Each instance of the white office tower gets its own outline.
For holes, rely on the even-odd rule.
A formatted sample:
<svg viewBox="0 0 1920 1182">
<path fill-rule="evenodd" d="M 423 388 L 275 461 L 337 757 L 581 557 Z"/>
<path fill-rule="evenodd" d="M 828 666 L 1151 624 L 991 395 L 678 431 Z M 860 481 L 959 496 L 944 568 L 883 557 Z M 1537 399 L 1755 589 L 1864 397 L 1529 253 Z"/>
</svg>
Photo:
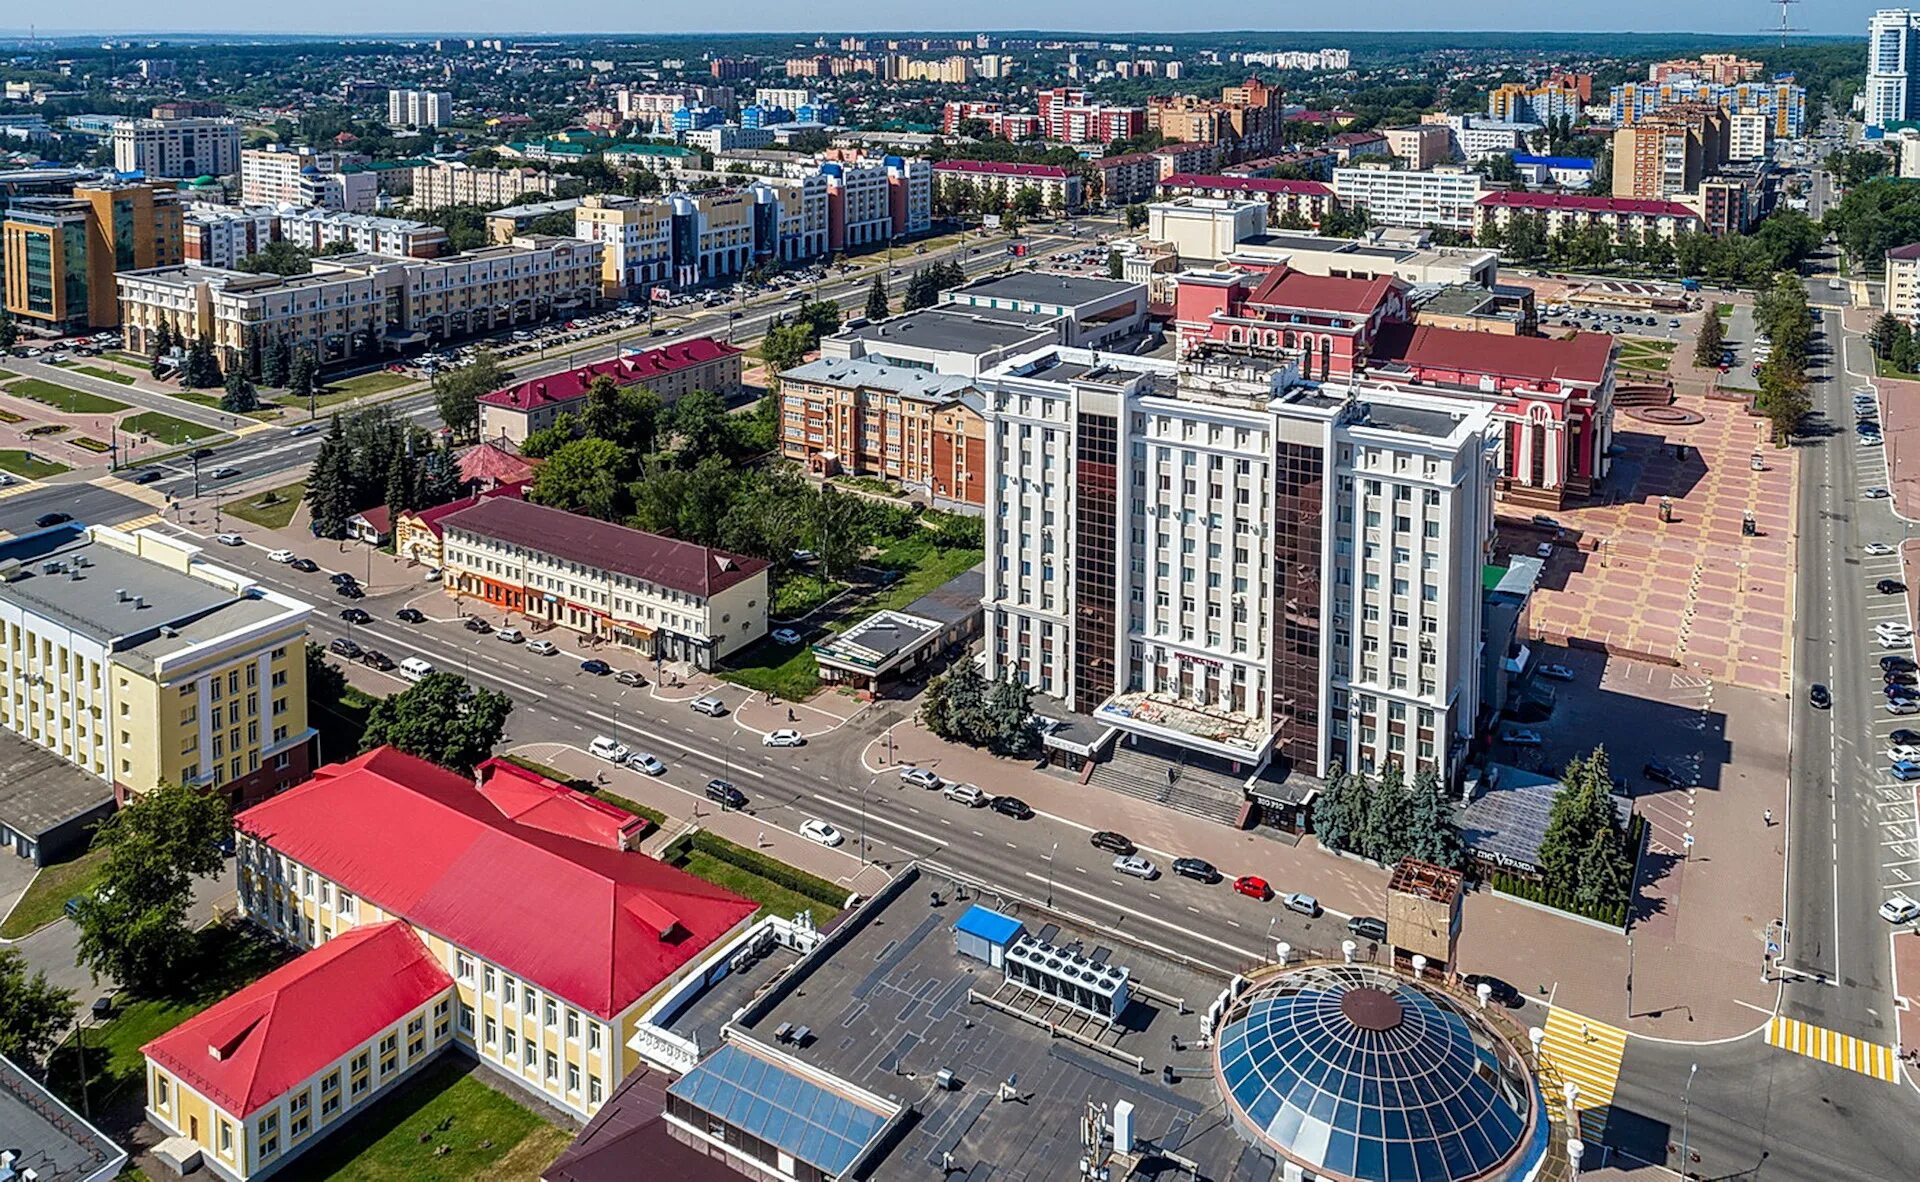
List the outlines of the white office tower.
<svg viewBox="0 0 1920 1182">
<path fill-rule="evenodd" d="M 1920 93 L 1915 92 L 1920 79 L 1915 56 L 1920 46 L 1920 15 L 1905 9 L 1878 10 L 1870 19 L 1864 119 L 1868 126 L 1881 126 L 1920 117 Z"/>
<path fill-rule="evenodd" d="M 1097 724 L 1180 749 L 1245 775 L 1278 759 L 1310 775 L 1386 764 L 1451 771 L 1476 721 L 1480 694 L 1480 578 L 1490 532 L 1498 434 L 1485 407 L 1437 397 L 1299 381 L 1297 371 L 1234 362 L 1195 365 L 1054 346 L 1010 361 L 980 380 L 988 414 L 987 663 L 992 676 L 1008 671 Z"/>
</svg>

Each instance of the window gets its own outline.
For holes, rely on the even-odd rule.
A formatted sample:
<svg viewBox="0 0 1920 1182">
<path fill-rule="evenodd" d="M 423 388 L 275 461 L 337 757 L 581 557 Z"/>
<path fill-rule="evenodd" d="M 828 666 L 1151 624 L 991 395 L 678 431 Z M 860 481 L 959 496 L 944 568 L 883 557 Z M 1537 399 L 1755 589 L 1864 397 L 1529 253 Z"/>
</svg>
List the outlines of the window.
<svg viewBox="0 0 1920 1182">
<path fill-rule="evenodd" d="M 501 986 L 503 1003 L 507 1005 L 515 1005 L 516 986 L 515 981 L 510 977 L 503 977 Z"/>
<path fill-rule="evenodd" d="M 588 1026 L 588 1050 L 596 1052 L 600 1051 L 602 1046 L 602 1028 L 598 1023 Z"/>
<path fill-rule="evenodd" d="M 485 1044 L 489 1046 L 495 1045 L 497 1041 L 498 1025 L 495 1019 L 490 1016 L 485 1018 L 483 1027 Z"/>
<path fill-rule="evenodd" d="M 506 1029 L 504 1033 L 502 1045 L 503 1060 L 510 1062 L 517 1051 L 518 1039 L 516 1033 L 511 1029 Z"/>
<path fill-rule="evenodd" d="M 233 1153 L 233 1128 L 231 1124 L 222 1120 L 219 1125 L 218 1138 L 218 1148 L 220 1153 L 230 1157 Z"/>
<path fill-rule="evenodd" d="M 170 1081 L 164 1076 L 156 1074 L 155 1085 L 156 1107 L 163 1109 L 169 1105 Z"/>
<path fill-rule="evenodd" d="M 550 1050 L 545 1052 L 545 1077 L 547 1081 L 552 1082 L 557 1081 L 559 1077 L 559 1059 L 556 1053 Z"/>
<path fill-rule="evenodd" d="M 487 966 L 483 972 L 483 990 L 486 995 L 491 996 L 496 993 L 496 974 L 492 966 Z"/>
<path fill-rule="evenodd" d="M 474 1008 L 462 1002 L 459 1009 L 459 1025 L 461 1030 L 466 1033 L 471 1034 L 474 1028 Z"/>
<path fill-rule="evenodd" d="M 463 982 L 472 983 L 474 976 L 475 966 L 472 958 L 464 952 L 457 952 L 456 957 L 456 977 Z"/>
<path fill-rule="evenodd" d="M 569 1040 L 577 1041 L 580 1037 L 580 1016 L 577 1011 L 570 1009 L 565 1014 L 566 1036 Z"/>
<path fill-rule="evenodd" d="M 558 1008 L 554 1000 L 550 997 L 544 1002 L 544 1025 L 549 1028 L 555 1027 L 558 1023 Z"/>
</svg>

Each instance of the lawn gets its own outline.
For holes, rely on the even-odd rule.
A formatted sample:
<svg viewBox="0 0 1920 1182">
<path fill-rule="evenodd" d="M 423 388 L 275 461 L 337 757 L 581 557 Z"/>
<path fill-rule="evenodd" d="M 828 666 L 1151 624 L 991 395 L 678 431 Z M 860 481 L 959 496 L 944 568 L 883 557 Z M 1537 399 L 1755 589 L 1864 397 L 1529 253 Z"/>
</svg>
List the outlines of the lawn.
<svg viewBox="0 0 1920 1182">
<path fill-rule="evenodd" d="M 806 645 L 782 646 L 767 637 L 732 657 L 728 668 L 721 673 L 724 679 L 762 693 L 772 693 L 786 701 L 798 701 L 810 695 L 820 684 L 817 662 Z"/>
<path fill-rule="evenodd" d="M 18 939 L 60 918 L 67 898 L 92 893 L 100 879 L 105 859 L 105 851 L 88 851 L 69 861 L 46 867 L 39 871 L 12 911 L 0 925 L 0 939 Z"/>
<path fill-rule="evenodd" d="M 284 528 L 290 523 L 304 494 L 305 482 L 300 481 L 270 489 L 224 504 L 222 508 L 223 512 L 262 527 L 274 529 Z"/>
<path fill-rule="evenodd" d="M 80 1063 L 84 1057 L 90 1103 L 103 1110 L 116 1095 L 144 1086 L 145 1067 L 140 1047 L 286 960 L 291 950 L 234 926 L 214 926 L 197 931 L 196 969 L 176 993 L 151 997 L 124 990 L 117 996 L 115 1012 L 106 1022 L 86 1028 L 83 1048 L 70 1038 L 54 1051 L 48 1067 L 49 1088 L 76 1108 L 80 1108 Z"/>
<path fill-rule="evenodd" d="M 5 388 L 7 393 L 36 401 L 65 412 L 83 414 L 104 414 L 115 413 L 129 409 L 128 404 L 36 378 L 27 378 L 12 383 Z"/>
<path fill-rule="evenodd" d="M 1643 371 L 1666 371 L 1669 367 L 1674 349 L 1674 341 L 1642 338 L 1628 338 L 1622 340 L 1619 355 L 1620 368 Z"/>
<path fill-rule="evenodd" d="M 911 538 L 894 544 L 881 553 L 874 564 L 884 569 L 901 572 L 901 577 L 875 595 L 852 616 L 858 619 L 879 610 L 899 610 L 980 563 L 984 557 L 983 550 L 963 548 L 939 549 L 928 536 Z"/>
<path fill-rule="evenodd" d="M 773 593 L 770 615 L 777 619 L 793 619 L 815 609 L 844 589 L 844 585 L 813 574 L 796 572 L 779 575 Z"/>
<path fill-rule="evenodd" d="M 108 442 L 88 436 L 77 436 L 66 440 L 70 445 L 95 454 L 104 455 L 108 454 L 112 449 Z"/>
<path fill-rule="evenodd" d="M 690 851 L 679 865 L 683 869 L 701 879 L 729 890 L 782 916 L 790 916 L 803 909 L 813 912 L 816 925 L 822 925 L 838 913 L 838 909 L 815 900 L 736 865 L 699 851 Z"/>
<path fill-rule="evenodd" d="M 122 432 L 145 434 L 167 445 L 187 444 L 222 434 L 218 429 L 195 423 L 155 411 L 149 411 L 131 416 L 121 421 L 119 427 Z"/>
<path fill-rule="evenodd" d="M 454 1182 L 472 1178 L 534 1180 L 572 1140 L 573 1132 L 549 1123 L 507 1095 L 476 1078 L 477 1065 L 456 1051 L 448 1051 L 390 1094 L 383 1096 L 285 1169 L 282 1177 L 300 1182 L 350 1179 L 368 1182 Z"/>
<path fill-rule="evenodd" d="M 1888 359 L 1875 357 L 1875 364 L 1876 376 L 1881 378 L 1912 381 L 1920 379 L 1920 374 L 1912 373 L 1900 370 L 1894 362 Z"/>
<path fill-rule="evenodd" d="M 20 449 L 0 449 L 0 468 L 15 475 L 31 479 L 43 479 L 71 470 L 65 465 L 40 458 Z"/>
<path fill-rule="evenodd" d="M 323 400 L 328 397 L 361 397 L 382 393 L 420 380 L 411 376 L 379 370 L 372 372 L 326 382 L 320 393 Z"/>
<path fill-rule="evenodd" d="M 132 375 L 118 370 L 108 369 L 104 367 L 91 365 L 76 365 L 75 372 L 100 380 L 104 380 L 127 386 L 134 385 L 137 379 Z"/>
</svg>

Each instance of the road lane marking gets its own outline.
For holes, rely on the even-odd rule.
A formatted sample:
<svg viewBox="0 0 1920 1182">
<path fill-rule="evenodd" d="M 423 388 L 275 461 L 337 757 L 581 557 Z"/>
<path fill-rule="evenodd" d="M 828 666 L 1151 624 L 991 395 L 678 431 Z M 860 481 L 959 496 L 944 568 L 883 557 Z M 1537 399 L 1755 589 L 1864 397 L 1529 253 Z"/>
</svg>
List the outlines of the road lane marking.
<svg viewBox="0 0 1920 1182">
<path fill-rule="evenodd" d="M 1795 1019 L 1777 1016 L 1768 1023 L 1766 1039 L 1768 1045 L 1812 1058 L 1889 1083 L 1895 1082 L 1896 1052 L 1894 1047 L 1874 1043 Z"/>
</svg>

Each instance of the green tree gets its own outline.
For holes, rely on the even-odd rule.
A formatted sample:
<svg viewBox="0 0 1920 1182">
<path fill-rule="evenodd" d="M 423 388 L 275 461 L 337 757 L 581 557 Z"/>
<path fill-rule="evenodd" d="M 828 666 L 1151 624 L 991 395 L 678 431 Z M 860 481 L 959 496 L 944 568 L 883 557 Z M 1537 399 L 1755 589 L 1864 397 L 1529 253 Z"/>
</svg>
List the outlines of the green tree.
<svg viewBox="0 0 1920 1182">
<path fill-rule="evenodd" d="M 306 495 L 313 533 L 318 537 L 339 539 L 346 537 L 349 519 L 358 508 L 354 501 L 351 448 L 346 440 L 343 419 L 336 414 L 330 423 L 328 434 L 319 447 L 309 473 Z"/>
<path fill-rule="evenodd" d="M 311 270 L 311 253 L 291 241 L 279 240 L 270 243 L 259 251 L 240 259 L 235 265 L 237 269 L 245 272 L 291 276 L 305 274 Z"/>
<path fill-rule="evenodd" d="M 821 338 L 838 331 L 844 319 L 838 303 L 828 299 L 802 301 L 796 312 L 796 322 L 805 326 L 810 338 L 810 346 L 816 346 Z"/>
<path fill-rule="evenodd" d="M 1696 338 L 1694 361 L 1696 366 L 1710 369 L 1718 367 L 1724 351 L 1724 340 L 1721 319 L 1710 307 L 1703 316 Z"/>
<path fill-rule="evenodd" d="M 1014 193 L 1010 202 L 1012 212 L 1022 219 L 1029 221 L 1039 216 L 1045 208 L 1045 202 L 1039 190 L 1032 185 L 1022 185 Z"/>
<path fill-rule="evenodd" d="M 886 319 L 889 314 L 889 304 L 884 277 L 876 272 L 870 284 L 864 310 L 865 317 L 870 321 L 876 322 Z"/>
<path fill-rule="evenodd" d="M 982 745 L 981 719 L 986 709 L 989 687 L 973 662 L 963 660 L 954 665 L 948 672 L 931 680 L 926 689 L 921 712 L 922 721 L 931 732 L 944 739 L 976 746 Z"/>
<path fill-rule="evenodd" d="M 1126 206 L 1124 213 L 1126 226 L 1130 230 L 1137 230 L 1145 226 L 1148 220 L 1148 212 L 1144 204 L 1133 203 Z"/>
<path fill-rule="evenodd" d="M 44 970 L 29 975 L 26 955 L 14 948 L 0 948 L 0 1055 L 29 1067 L 39 1063 L 57 1042 L 73 1019 L 73 993 L 48 983 Z"/>
<path fill-rule="evenodd" d="M 937 302 L 939 292 L 933 276 L 924 269 L 917 270 L 910 276 L 902 302 L 902 309 L 909 312 L 932 306 Z"/>
<path fill-rule="evenodd" d="M 282 389 L 287 385 L 291 362 L 289 343 L 285 337 L 277 334 L 268 339 L 262 349 L 261 368 L 261 383 L 269 387 Z"/>
<path fill-rule="evenodd" d="M 1406 835 L 1406 855 L 1449 868 L 1459 868 L 1463 859 L 1464 847 L 1453 803 L 1448 797 L 1437 774 L 1430 768 L 1424 768 L 1416 774 L 1405 804 L 1404 830 Z"/>
<path fill-rule="evenodd" d="M 1605 749 L 1597 748 L 1587 757 L 1572 760 L 1562 774 L 1562 786 L 1554 800 L 1539 854 L 1543 877 L 1549 887 L 1568 891 L 1582 907 L 1613 907 L 1625 902 L 1631 887 L 1632 851 L 1612 797 L 1612 779 Z"/>
<path fill-rule="evenodd" d="M 1406 794 L 1404 776 L 1398 763 L 1389 762 L 1374 780 L 1367 801 L 1367 807 L 1361 834 L 1362 851 L 1366 857 L 1385 865 L 1392 865 L 1405 856 L 1409 842 L 1406 824 Z"/>
<path fill-rule="evenodd" d="M 730 455 L 736 434 L 725 404 L 718 394 L 704 389 L 695 389 L 678 399 L 671 407 L 671 425 L 677 440 L 676 460 L 682 467 L 691 467 L 710 457 Z"/>
<path fill-rule="evenodd" d="M 546 458 L 562 447 L 580 437 L 583 427 L 581 416 L 570 411 L 557 416 L 552 424 L 530 432 L 521 443 L 521 455 L 538 459 Z"/>
<path fill-rule="evenodd" d="M 996 755 L 1015 756 L 1027 753 L 1033 748 L 1038 735 L 1037 726 L 1031 710 L 1029 687 L 1010 670 L 990 686 L 981 716 L 982 743 Z"/>
<path fill-rule="evenodd" d="M 1124 257 L 1116 250 L 1110 250 L 1108 253 L 1106 266 L 1108 277 L 1117 280 L 1124 278 Z"/>
<path fill-rule="evenodd" d="M 1617 837 L 1609 830 L 1595 830 L 1579 857 L 1574 899 L 1580 907 L 1590 912 L 1604 913 L 1627 901 L 1630 888 L 1630 860 L 1624 856 Z"/>
<path fill-rule="evenodd" d="M 620 447 L 608 439 L 584 438 L 568 442 L 551 453 L 537 471 L 528 498 L 538 503 L 611 521 L 622 517 L 626 502 L 622 479 L 625 463 Z"/>
<path fill-rule="evenodd" d="M 337 706 L 343 699 L 348 687 L 345 672 L 328 660 L 325 648 L 319 643 L 310 641 L 305 646 L 305 658 L 307 677 L 307 694 L 309 702 L 331 708 Z"/>
<path fill-rule="evenodd" d="M 18 342 L 18 325 L 12 313 L 0 307 L 0 352 L 10 351 Z"/>
<path fill-rule="evenodd" d="M 472 362 L 459 367 L 438 372 L 433 379 L 434 400 L 443 424 L 451 430 L 457 438 L 471 438 L 477 434 L 479 418 L 478 398 L 504 386 L 507 376 L 494 352 L 488 349 L 480 349 Z"/>
<path fill-rule="evenodd" d="M 1354 848 L 1364 816 L 1364 781 L 1355 774 L 1341 771 L 1335 773 L 1315 798 L 1312 813 L 1313 831 L 1323 845 L 1336 850 L 1349 850 Z"/>
<path fill-rule="evenodd" d="M 803 364 L 813 344 L 806 326 L 798 323 L 774 324 L 768 331 L 762 343 L 761 350 L 769 377 L 769 388 L 778 392 L 781 375 Z"/>
<path fill-rule="evenodd" d="M 433 672 L 399 693 L 374 703 L 362 741 L 362 752 L 386 745 L 421 757 L 458 772 L 470 773 L 477 764 L 489 757 L 499 743 L 512 709 L 512 701 L 506 694 L 477 687 L 454 673 Z"/>
<path fill-rule="evenodd" d="M 823 484 L 811 501 L 808 517 L 808 536 L 817 555 L 821 573 L 830 580 L 844 577 L 857 561 L 862 551 L 860 506 L 858 498 Z"/>
<path fill-rule="evenodd" d="M 166 364 L 166 360 L 176 343 L 168 323 L 163 320 L 158 329 L 153 335 L 151 354 L 150 373 L 157 378 Z"/>
<path fill-rule="evenodd" d="M 142 990 L 160 990 L 177 983 L 191 967 L 193 940 L 188 918 L 193 878 L 215 875 L 223 866 L 222 845 L 233 830 L 225 799 L 199 788 L 168 784 L 138 795 L 98 827 L 92 848 L 105 851 L 100 888 L 81 897 L 76 907 L 76 959 L 98 979 L 108 978 Z"/>
<path fill-rule="evenodd" d="M 1868 333 L 1868 339 L 1876 356 L 1884 359 L 1890 356 L 1895 342 L 1900 335 L 1901 323 L 1889 313 L 1884 313 L 1875 319 Z"/>
<path fill-rule="evenodd" d="M 296 398 L 311 398 L 315 392 L 316 365 L 312 353 L 303 347 L 293 353 L 289 368 L 288 389 L 290 394 Z"/>
<path fill-rule="evenodd" d="M 257 390 L 242 368 L 237 365 L 226 375 L 224 386 L 225 392 L 220 404 L 222 410 L 230 414 L 246 414 L 259 408 Z"/>
</svg>

